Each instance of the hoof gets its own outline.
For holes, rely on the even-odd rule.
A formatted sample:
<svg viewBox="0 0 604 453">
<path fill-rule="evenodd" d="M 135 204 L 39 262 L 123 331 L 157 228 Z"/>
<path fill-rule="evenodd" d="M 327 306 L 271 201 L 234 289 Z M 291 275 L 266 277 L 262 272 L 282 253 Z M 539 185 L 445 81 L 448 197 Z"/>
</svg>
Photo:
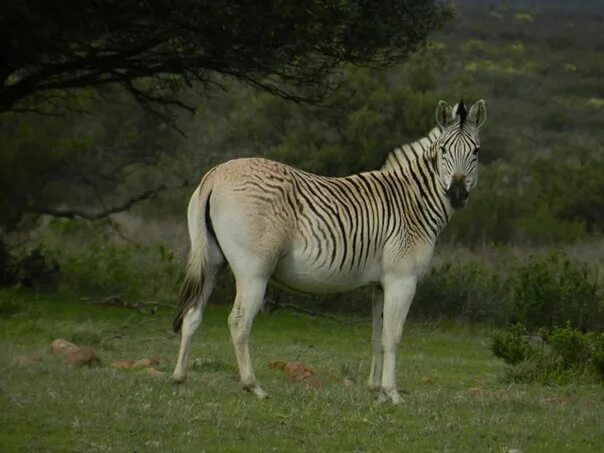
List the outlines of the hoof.
<svg viewBox="0 0 604 453">
<path fill-rule="evenodd" d="M 255 385 L 250 387 L 248 386 L 244 387 L 245 390 L 251 393 L 257 397 L 258 399 L 263 400 L 268 398 L 268 394 L 258 385 Z"/>
<path fill-rule="evenodd" d="M 374 398 L 375 402 L 379 404 L 383 404 L 389 401 L 388 397 L 381 388 L 374 390 Z"/>
<path fill-rule="evenodd" d="M 185 374 L 174 372 L 171 379 L 174 384 L 182 384 L 186 381 L 187 375 Z"/>
<path fill-rule="evenodd" d="M 397 389 L 390 389 L 384 391 L 387 396 L 390 400 L 392 404 L 397 405 L 402 403 L 403 401 Z"/>
<path fill-rule="evenodd" d="M 374 398 L 377 403 L 384 404 L 389 402 L 395 405 L 401 404 L 403 401 L 397 389 L 390 389 L 386 390 L 386 389 L 381 388 L 374 391 Z"/>
</svg>

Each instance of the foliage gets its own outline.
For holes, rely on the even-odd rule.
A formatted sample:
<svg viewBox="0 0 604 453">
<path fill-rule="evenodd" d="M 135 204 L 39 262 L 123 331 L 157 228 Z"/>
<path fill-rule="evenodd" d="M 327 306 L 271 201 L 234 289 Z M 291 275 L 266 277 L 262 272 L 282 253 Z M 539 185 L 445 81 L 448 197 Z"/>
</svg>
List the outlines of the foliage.
<svg viewBox="0 0 604 453">
<path fill-rule="evenodd" d="M 526 324 L 528 328 L 561 326 L 568 322 L 574 328 L 584 330 L 595 330 L 604 328 L 604 320 L 602 291 L 590 275 L 590 271 L 586 265 L 574 262 L 559 252 L 554 252 L 542 257 L 534 258 L 516 267 L 509 282 L 512 293 L 511 318 Z"/>
<path fill-rule="evenodd" d="M 429 33 L 438 28 L 453 14 L 451 8 L 444 2 L 429 0 L 416 1 L 396 0 L 380 2 L 379 8 L 366 2 L 351 0 L 344 1 L 316 0 L 309 2 L 282 1 L 277 5 L 270 1 L 245 2 L 239 1 L 217 2 L 203 0 L 92 2 L 83 7 L 78 1 L 3 1 L 0 17 L 3 64 L 0 73 L 0 110 L 25 109 L 42 110 L 39 100 L 73 96 L 68 90 L 95 85 L 118 84 L 131 93 L 142 105 L 183 106 L 183 102 L 173 95 L 175 91 L 196 81 L 206 85 L 220 84 L 215 75 L 224 75 L 287 98 L 317 99 L 316 94 L 292 94 L 291 85 L 332 89 L 335 81 L 328 76 L 346 62 L 357 65 L 384 66 L 403 60 L 424 44 Z M 34 103 L 18 104 L 27 98 Z"/>
<path fill-rule="evenodd" d="M 579 153 L 570 158 L 560 151 L 554 159 L 537 159 L 527 168 L 498 162 L 480 169 L 480 178 L 476 189 L 471 193 L 469 202 L 462 212 L 457 212 L 443 233 L 443 241 L 475 245 L 487 242 L 498 244 L 544 245 L 553 244 L 576 243 L 590 234 L 597 235 L 604 230 L 603 206 L 604 194 L 603 178 L 604 162 L 600 156 L 578 161 Z"/>
<path fill-rule="evenodd" d="M 33 114 L 3 114 L 2 129 L 3 138 L 0 142 L 0 230 L 8 233 L 20 228 L 25 230 L 36 225 L 40 214 L 71 218 L 83 217 L 96 218 L 106 216 L 120 206 L 128 207 L 142 194 L 153 194 L 153 189 L 183 183 L 164 168 L 160 179 L 158 167 L 164 165 L 166 148 L 175 145 L 175 132 L 160 121 L 132 104 L 121 105 L 105 105 L 96 113 L 104 118 L 102 126 L 95 116 L 78 116 L 72 113 L 63 118 L 41 118 Z M 85 105 L 98 107 L 94 100 L 86 100 Z M 93 98 L 102 96 L 99 92 L 89 91 Z"/>
<path fill-rule="evenodd" d="M 526 330 L 522 324 L 518 323 L 503 331 L 497 331 L 492 334 L 492 341 L 491 350 L 495 356 L 504 360 L 507 364 L 514 365 L 527 360 L 534 355 L 534 349 L 530 346 L 529 342 L 523 339 L 523 335 L 526 335 Z"/>
<path fill-rule="evenodd" d="M 419 284 L 409 316 L 427 319 L 454 318 L 467 322 L 478 322 L 496 324 L 505 323 L 508 310 L 505 289 L 502 279 L 479 263 L 473 262 L 462 264 L 453 264 L 449 262 L 437 267 L 433 267 Z"/>
<path fill-rule="evenodd" d="M 163 246 L 136 246 L 129 244 L 106 244 L 92 243 L 85 250 L 73 255 L 65 256 L 61 261 L 62 275 L 61 282 L 64 287 L 74 291 L 92 294 L 122 294 L 128 297 L 165 298 L 173 298 L 177 290 L 182 275 L 180 266 L 174 262 L 174 255 Z"/>
<path fill-rule="evenodd" d="M 514 9 L 490 9 L 460 6 L 460 13 L 428 49 L 413 55 L 406 63 L 383 71 L 348 65 L 341 66 L 342 97 L 330 100 L 330 107 L 298 106 L 226 78 L 216 79 L 226 91 L 200 97 L 206 91 L 198 84 L 181 93 L 180 100 L 199 105 L 195 116 L 178 119 L 178 127 L 188 135 L 185 141 L 160 119 L 141 112 L 120 90 L 96 89 L 79 90 L 69 101 L 70 109 L 96 112 L 94 117 L 69 114 L 62 118 L 3 115 L 0 153 L 0 227 L 7 231 L 31 226 L 35 217 L 24 214 L 45 212 L 75 216 L 105 213 L 150 190 L 196 182 L 209 166 L 233 157 L 261 155 L 327 175 L 341 175 L 376 168 L 390 149 L 425 134 L 434 124 L 433 113 L 437 99 L 487 98 L 490 116 L 482 138 L 480 180 L 466 208 L 454 217 L 442 240 L 474 246 L 484 243 L 534 245 L 573 243 L 604 232 L 601 153 L 596 152 L 604 139 L 604 118 L 599 108 L 602 66 L 597 49 L 600 23 L 589 16 L 547 10 L 533 15 L 534 23 L 516 22 Z M 173 215 L 186 197 L 185 192 L 174 192 L 149 203 L 146 215 Z M 542 128 L 550 117 L 566 116 L 564 127 Z M 562 35 L 569 42 L 561 49 L 552 51 L 551 42 Z M 118 100 L 118 105 L 107 105 L 106 98 Z"/>
<path fill-rule="evenodd" d="M 19 293 L 17 288 L 13 288 L 10 290 L 2 290 L 0 293 L 0 318 L 4 317 L 8 317 L 17 313 L 21 310 L 22 301 L 22 297 Z"/>
<path fill-rule="evenodd" d="M 602 235 L 604 228 L 602 141 L 604 128 L 602 93 L 601 24 L 597 16 L 547 10 L 528 10 L 534 22 L 517 21 L 514 8 L 460 7 L 460 14 L 425 51 L 413 55 L 406 63 L 383 71 L 347 65 L 341 67 L 342 95 L 329 106 L 298 106 L 227 78 L 214 79 L 226 89 L 203 97 L 204 87 L 195 83 L 177 99 L 198 104 L 196 116 L 179 118 L 178 126 L 187 134 L 185 141 L 161 119 L 143 112 L 119 90 L 81 89 L 68 100 L 71 108 L 95 113 L 88 116 L 41 117 L 33 114 L 3 115 L 0 129 L 0 272 L 6 285 L 6 244 L 28 243 L 27 235 L 12 241 L 3 233 L 39 227 L 44 231 L 47 220 L 41 213 L 70 216 L 106 213 L 152 188 L 197 182 L 210 166 L 237 156 L 266 156 L 323 174 L 340 175 L 376 168 L 388 151 L 427 132 L 434 125 L 433 112 L 437 99 L 486 98 L 489 105 L 489 119 L 482 136 L 479 181 L 463 211 L 456 213 L 439 241 L 474 247 L 489 244 L 527 247 L 573 244 Z M 562 325 L 570 319 L 573 326 L 602 324 L 601 289 L 591 293 L 592 276 L 571 271 L 568 281 L 562 264 L 537 265 L 539 257 L 501 272 L 475 264 L 450 264 L 431 270 L 420 287 L 411 314 L 420 318 L 447 317 L 498 324 L 519 320 L 528 325 Z M 62 244 L 53 244 L 52 251 L 65 266 L 62 286 L 98 293 L 150 291 L 141 280 L 160 281 L 158 245 L 129 246 L 115 233 L 99 237 L 94 234 L 77 240 L 78 249 L 70 249 L 70 237 Z M 189 190 L 169 192 L 135 209 L 134 214 L 143 218 L 142 230 L 167 218 L 182 222 Z M 311 301 L 332 312 L 346 306 L 355 313 L 368 312 L 369 290 Z M 166 228 L 158 243 L 176 245 L 186 242 Z M 232 301 L 232 284 L 225 279 L 215 300 Z M 161 285 L 166 293 L 180 284 L 170 279 Z M 127 266 L 109 264 L 121 258 Z M 105 104 L 105 98 L 117 100 L 119 104 Z M 181 269 L 177 259 L 170 266 Z M 108 269 L 105 277 L 95 275 Z"/>
<path fill-rule="evenodd" d="M 520 322 L 532 329 L 542 327 L 549 328 L 563 325 L 568 321 L 573 327 L 585 330 L 601 329 L 604 324 L 604 303 L 601 284 L 598 280 L 594 268 L 570 258 L 561 251 L 523 259 L 513 258 L 498 259 L 496 265 L 487 266 L 484 261 L 445 261 L 432 267 L 418 286 L 410 312 L 410 318 L 425 320 L 453 319 L 468 323 L 476 323 L 500 326 Z M 172 251 L 173 245 L 159 245 L 153 240 L 148 244 L 126 242 L 115 238 L 115 226 L 94 224 L 90 222 L 57 219 L 49 223 L 19 256 L 20 261 L 32 260 L 32 250 L 38 255 L 33 270 L 46 263 L 44 269 L 53 269 L 52 276 L 63 290 L 101 296 L 120 295 L 126 298 L 153 298 L 173 302 L 178 292 L 184 268 L 183 257 Z M 290 305 L 303 307 L 313 312 L 321 312 L 367 316 L 372 298 L 377 290 L 371 287 L 336 295 L 302 297 L 270 287 L 266 296 L 269 309 Z M 235 297 L 233 279 L 230 272 L 222 272 L 218 279 L 210 301 L 230 305 Z M 42 282 L 28 286 L 42 287 L 46 273 L 24 274 L 20 281 Z"/>
<path fill-rule="evenodd" d="M 508 370 L 508 378 L 517 382 L 534 382 L 564 384 L 572 383 L 577 379 L 586 381 L 595 380 L 604 380 L 604 371 L 602 359 L 604 355 L 604 332 L 592 332 L 585 334 L 572 328 L 568 322 L 565 327 L 559 327 L 546 331 L 542 330 L 538 336 L 527 336 L 527 331 L 523 325 L 517 324 L 505 331 L 495 332 L 492 336 L 491 350 L 495 356 L 502 359 L 513 367 Z"/>
<path fill-rule="evenodd" d="M 574 261 L 562 252 L 553 252 L 540 256 L 532 257 L 525 260 L 509 260 L 499 263 L 494 269 L 477 262 L 458 263 L 448 262 L 433 267 L 419 284 L 410 312 L 410 317 L 422 319 L 455 319 L 471 323 L 482 323 L 492 325 L 504 325 L 521 323 L 530 329 L 559 327 L 568 323 L 574 328 L 585 331 L 602 329 L 604 325 L 604 301 L 603 292 L 593 268 L 584 263 Z M 499 339 L 502 348 L 507 347 L 507 336 Z M 525 358 L 517 350 L 519 358 Z"/>
<path fill-rule="evenodd" d="M 37 255 L 55 267 L 55 284 L 61 290 L 92 296 L 117 296 L 129 299 L 173 300 L 178 291 L 183 273 L 184 267 L 171 249 L 161 244 L 149 244 L 129 242 L 115 237 L 116 229 L 109 224 L 59 219 L 55 219 L 47 224 L 30 243 Z M 20 249 L 17 257 L 22 256 L 21 261 L 31 255 L 31 248 Z M 39 285 L 30 285 L 39 289 Z"/>
<path fill-rule="evenodd" d="M 558 219 L 583 223 L 589 231 L 604 231 L 604 169 L 604 156 L 600 153 L 595 156 L 589 156 L 579 148 L 570 157 L 565 149 L 556 153 L 555 160 L 538 159 L 531 165 L 531 172 L 533 180 L 530 190 L 534 193 L 538 193 L 543 203 Z"/>
</svg>

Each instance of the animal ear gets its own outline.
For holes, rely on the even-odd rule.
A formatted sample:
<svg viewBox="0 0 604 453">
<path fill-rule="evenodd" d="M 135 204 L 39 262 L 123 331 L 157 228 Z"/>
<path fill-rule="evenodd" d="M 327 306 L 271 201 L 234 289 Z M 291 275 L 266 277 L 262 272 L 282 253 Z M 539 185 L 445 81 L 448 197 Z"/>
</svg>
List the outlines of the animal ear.
<svg viewBox="0 0 604 453">
<path fill-rule="evenodd" d="M 471 108 L 468 115 L 468 122 L 476 126 L 477 128 L 481 127 L 485 120 L 487 115 L 486 110 L 486 105 L 485 100 L 481 99 L 474 104 Z"/>
<path fill-rule="evenodd" d="M 437 124 L 439 125 L 441 129 L 445 127 L 452 121 L 453 117 L 453 111 L 452 107 L 448 105 L 444 100 L 440 100 L 437 106 L 435 115 Z"/>
</svg>

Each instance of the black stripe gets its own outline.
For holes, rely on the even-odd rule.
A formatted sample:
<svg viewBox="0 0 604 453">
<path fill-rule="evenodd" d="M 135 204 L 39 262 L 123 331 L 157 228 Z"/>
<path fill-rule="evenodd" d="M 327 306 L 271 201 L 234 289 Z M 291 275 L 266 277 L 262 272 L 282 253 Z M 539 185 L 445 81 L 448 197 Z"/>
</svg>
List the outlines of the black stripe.
<svg viewBox="0 0 604 453">
<path fill-rule="evenodd" d="M 334 215 L 340 228 L 342 240 L 343 240 L 343 251 L 339 267 L 340 272 L 342 270 L 349 253 L 348 238 L 347 231 L 340 215 L 339 210 L 337 210 Z M 350 213 L 347 206 L 342 201 L 335 192 L 333 186 L 324 181 L 316 181 L 316 183 L 320 185 L 327 191 L 331 194 L 333 198 L 340 202 L 338 205 L 347 215 L 350 219 Z M 333 184 L 333 181 L 329 181 L 329 183 Z"/>
<path fill-rule="evenodd" d="M 336 247 L 336 239 L 333 233 L 331 226 L 329 222 L 329 215 L 325 209 L 324 204 L 318 202 L 323 201 L 321 198 L 316 196 L 316 192 L 310 191 L 315 194 L 315 201 L 313 202 L 304 192 L 304 190 L 300 190 L 300 194 L 305 200 L 309 209 L 313 211 L 319 220 L 321 220 L 324 226 L 332 240 L 331 255 L 331 265 L 335 261 Z M 310 186 L 307 181 L 302 178 L 301 177 L 299 182 L 304 183 L 306 189 L 310 189 Z M 320 228 L 321 222 L 317 222 L 317 224 Z M 319 207 L 323 212 L 322 214 L 319 209 Z M 327 239 L 326 235 L 324 239 Z"/>
</svg>

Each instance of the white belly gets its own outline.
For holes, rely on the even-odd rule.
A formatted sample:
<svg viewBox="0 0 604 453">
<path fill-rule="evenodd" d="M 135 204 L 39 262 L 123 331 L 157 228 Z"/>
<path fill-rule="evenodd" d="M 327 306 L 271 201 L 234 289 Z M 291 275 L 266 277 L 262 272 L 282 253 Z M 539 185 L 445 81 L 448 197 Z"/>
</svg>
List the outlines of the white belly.
<svg viewBox="0 0 604 453">
<path fill-rule="evenodd" d="M 377 263 L 370 263 L 362 269 L 348 270 L 321 268 L 313 265 L 311 260 L 302 256 L 292 253 L 281 259 L 278 263 L 271 281 L 277 286 L 286 289 L 303 293 L 322 294 L 342 292 L 365 286 L 371 283 L 379 282 L 381 274 L 381 265 Z"/>
</svg>

